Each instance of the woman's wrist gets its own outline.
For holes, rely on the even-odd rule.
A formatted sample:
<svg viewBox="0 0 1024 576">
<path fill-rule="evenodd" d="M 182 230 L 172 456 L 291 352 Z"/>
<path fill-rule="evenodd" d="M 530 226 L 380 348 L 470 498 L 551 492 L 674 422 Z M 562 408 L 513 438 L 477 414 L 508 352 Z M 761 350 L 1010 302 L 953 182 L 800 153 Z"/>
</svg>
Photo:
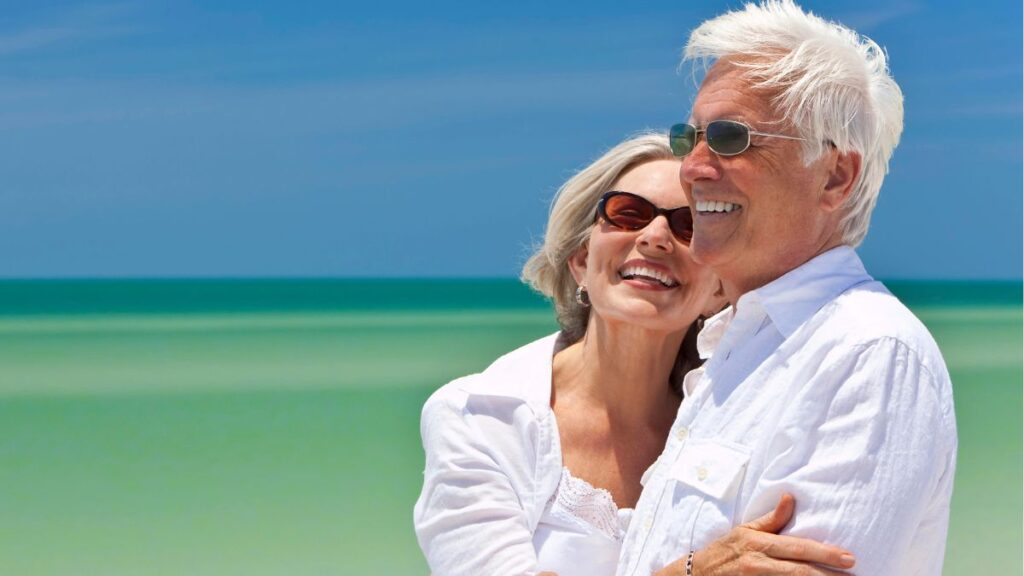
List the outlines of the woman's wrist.
<svg viewBox="0 0 1024 576">
<path fill-rule="evenodd" d="M 702 573 L 695 570 L 695 558 L 699 551 L 692 551 L 678 558 L 670 564 L 655 572 L 650 576 L 695 576 L 693 575 Z"/>
</svg>

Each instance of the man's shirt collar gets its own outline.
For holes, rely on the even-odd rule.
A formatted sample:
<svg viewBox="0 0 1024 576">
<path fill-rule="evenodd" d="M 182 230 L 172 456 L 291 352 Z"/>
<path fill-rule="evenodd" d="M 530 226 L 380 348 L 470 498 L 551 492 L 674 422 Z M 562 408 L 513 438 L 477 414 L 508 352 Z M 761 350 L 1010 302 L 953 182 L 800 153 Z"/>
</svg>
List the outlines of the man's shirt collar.
<svg viewBox="0 0 1024 576">
<path fill-rule="evenodd" d="M 853 286 L 872 281 L 855 251 L 850 246 L 839 246 L 817 256 L 773 281 L 740 297 L 736 306 L 731 306 L 707 320 L 703 329 L 698 336 L 697 346 L 700 357 L 707 360 L 727 335 L 727 330 L 738 313 L 754 322 L 759 316 L 766 315 L 784 338 L 788 338 L 805 322 L 826 304 Z"/>
<path fill-rule="evenodd" d="M 740 310 L 747 296 L 756 297 L 767 314 L 784 338 L 788 338 L 806 321 L 825 305 L 853 286 L 872 281 L 855 251 L 850 246 L 839 246 L 823 253 L 766 285 L 740 298 Z"/>
</svg>

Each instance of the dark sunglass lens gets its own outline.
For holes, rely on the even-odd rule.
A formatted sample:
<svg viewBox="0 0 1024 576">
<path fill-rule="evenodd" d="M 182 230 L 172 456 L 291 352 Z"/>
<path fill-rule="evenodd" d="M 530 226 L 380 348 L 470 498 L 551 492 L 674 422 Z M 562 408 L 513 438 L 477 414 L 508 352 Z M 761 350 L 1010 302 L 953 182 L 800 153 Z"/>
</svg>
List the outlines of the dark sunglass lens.
<svg viewBox="0 0 1024 576">
<path fill-rule="evenodd" d="M 670 228 L 678 239 L 683 242 L 688 243 L 692 240 L 693 232 L 693 220 L 692 213 L 688 207 L 683 207 L 672 211 L 670 221 Z"/>
<path fill-rule="evenodd" d="M 670 128 L 669 139 L 671 149 L 674 155 L 678 157 L 683 157 L 690 153 L 694 148 L 696 141 L 696 128 L 689 124 L 675 124 Z"/>
<path fill-rule="evenodd" d="M 613 225 L 632 230 L 643 228 L 654 219 L 654 206 L 645 200 L 641 198 L 627 194 L 618 194 L 607 198 L 604 207 L 605 217 Z"/>
<path fill-rule="evenodd" d="M 708 145 L 715 153 L 722 155 L 735 155 L 745 151 L 749 144 L 749 129 L 741 123 L 725 120 L 717 120 L 709 123 L 705 134 Z"/>
</svg>

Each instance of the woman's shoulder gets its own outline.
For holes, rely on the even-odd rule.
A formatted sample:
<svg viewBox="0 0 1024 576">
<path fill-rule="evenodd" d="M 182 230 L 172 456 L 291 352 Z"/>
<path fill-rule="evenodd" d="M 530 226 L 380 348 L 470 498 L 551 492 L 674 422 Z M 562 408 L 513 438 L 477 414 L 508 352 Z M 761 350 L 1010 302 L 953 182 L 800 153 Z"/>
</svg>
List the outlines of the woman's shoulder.
<svg viewBox="0 0 1024 576">
<path fill-rule="evenodd" d="M 524 405 L 537 414 L 549 411 L 551 391 L 551 365 L 558 335 L 556 333 L 527 344 L 500 357 L 482 372 L 455 379 L 434 392 L 424 406 L 424 415 L 433 411 L 463 411 L 471 404 L 498 407 L 513 407 L 517 405 Z"/>
</svg>

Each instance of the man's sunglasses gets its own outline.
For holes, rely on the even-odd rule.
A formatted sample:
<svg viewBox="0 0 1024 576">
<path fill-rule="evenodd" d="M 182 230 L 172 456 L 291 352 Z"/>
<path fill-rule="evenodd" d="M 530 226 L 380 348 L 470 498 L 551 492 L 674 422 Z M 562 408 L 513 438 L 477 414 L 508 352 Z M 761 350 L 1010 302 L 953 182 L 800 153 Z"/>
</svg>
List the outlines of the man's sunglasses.
<svg viewBox="0 0 1024 576">
<path fill-rule="evenodd" d="M 685 206 L 672 209 L 663 209 L 656 206 L 645 198 L 628 192 L 616 191 L 610 191 L 603 195 L 598 204 L 597 213 L 611 225 L 628 230 L 639 230 L 644 228 L 659 216 L 664 215 L 674 236 L 683 243 L 689 244 L 693 235 L 693 218 L 689 207 Z"/>
<path fill-rule="evenodd" d="M 751 135 L 796 140 L 806 139 L 793 136 L 755 131 L 747 125 L 737 121 L 729 120 L 715 120 L 710 122 L 702 129 L 698 129 L 694 125 L 686 123 L 676 124 L 670 128 L 669 136 L 670 146 L 674 155 L 678 157 L 684 157 L 693 151 L 697 144 L 699 136 L 703 133 L 708 146 L 712 151 L 721 156 L 732 156 L 737 155 L 747 150 L 750 145 Z"/>
</svg>

